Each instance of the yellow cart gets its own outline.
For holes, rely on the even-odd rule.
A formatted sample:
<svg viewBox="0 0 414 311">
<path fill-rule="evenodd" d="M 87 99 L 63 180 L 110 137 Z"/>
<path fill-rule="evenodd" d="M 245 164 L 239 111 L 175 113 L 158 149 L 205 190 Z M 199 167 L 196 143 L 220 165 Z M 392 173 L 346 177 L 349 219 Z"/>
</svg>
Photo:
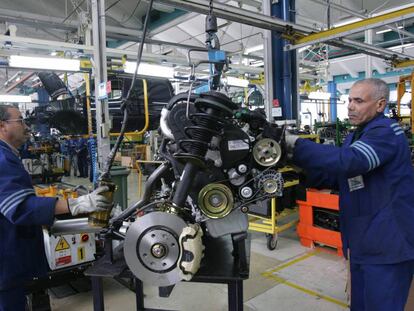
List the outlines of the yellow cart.
<svg viewBox="0 0 414 311">
<path fill-rule="evenodd" d="M 293 209 L 286 209 L 280 213 L 277 213 L 276 204 L 276 198 L 271 198 L 271 206 L 270 217 L 266 216 L 260 216 L 256 214 L 249 214 L 249 230 L 253 231 L 262 232 L 266 234 L 267 242 L 267 246 L 269 250 L 273 250 L 276 248 L 278 239 L 278 233 L 286 230 L 294 226 L 298 223 L 298 219 L 288 222 L 280 226 L 276 225 L 278 221 L 291 215 L 297 213 L 298 209 L 296 207 Z M 292 187 L 299 184 L 299 179 L 294 180 L 285 182 L 284 184 L 284 188 Z M 293 168 L 289 167 L 285 167 L 278 170 L 281 173 L 290 171 L 294 172 Z"/>
</svg>

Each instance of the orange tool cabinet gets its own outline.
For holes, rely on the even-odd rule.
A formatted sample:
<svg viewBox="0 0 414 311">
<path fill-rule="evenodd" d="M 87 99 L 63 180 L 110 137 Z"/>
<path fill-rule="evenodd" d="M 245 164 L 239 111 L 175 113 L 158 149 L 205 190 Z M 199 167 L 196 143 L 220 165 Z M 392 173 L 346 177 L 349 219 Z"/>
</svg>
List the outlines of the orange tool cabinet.
<svg viewBox="0 0 414 311">
<path fill-rule="evenodd" d="M 314 247 L 316 243 L 332 247 L 337 249 L 337 254 L 343 257 L 341 237 L 340 232 L 335 231 L 315 226 L 314 221 L 314 209 L 318 208 L 336 211 L 339 211 L 339 199 L 338 195 L 330 193 L 326 191 L 321 191 L 314 189 L 308 189 L 306 193 L 306 201 L 297 201 L 299 208 L 299 223 L 297 227 L 297 232 L 299 236 L 301 244 L 306 247 Z"/>
</svg>

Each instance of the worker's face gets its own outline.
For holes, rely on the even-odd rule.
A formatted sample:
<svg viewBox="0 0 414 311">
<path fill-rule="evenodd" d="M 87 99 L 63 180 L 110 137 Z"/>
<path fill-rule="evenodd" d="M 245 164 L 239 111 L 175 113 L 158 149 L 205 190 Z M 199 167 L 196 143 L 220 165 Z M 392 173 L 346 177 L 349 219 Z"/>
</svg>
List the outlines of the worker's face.
<svg viewBox="0 0 414 311">
<path fill-rule="evenodd" d="M 384 111 L 386 103 L 386 98 L 378 98 L 378 94 L 375 94 L 375 87 L 369 83 L 359 83 L 351 87 L 349 94 L 348 115 L 350 123 L 357 126 L 362 125 L 368 122 L 374 118 L 378 113 L 382 113 Z"/>
<path fill-rule="evenodd" d="M 0 121 L 0 132 L 1 138 L 11 145 L 18 148 L 26 142 L 30 136 L 30 129 L 23 120 L 22 116 L 20 112 L 17 108 L 8 108 L 9 118 L 5 120 Z"/>
</svg>

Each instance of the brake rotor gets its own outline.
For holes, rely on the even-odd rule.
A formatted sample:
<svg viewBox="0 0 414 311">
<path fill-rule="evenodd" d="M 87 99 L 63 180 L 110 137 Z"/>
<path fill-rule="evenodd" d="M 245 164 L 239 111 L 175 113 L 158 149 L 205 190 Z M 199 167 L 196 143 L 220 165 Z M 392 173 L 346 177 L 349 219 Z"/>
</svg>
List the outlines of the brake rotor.
<svg viewBox="0 0 414 311">
<path fill-rule="evenodd" d="M 282 155 L 282 151 L 280 145 L 274 140 L 269 138 L 265 138 L 258 141 L 255 145 L 253 149 L 253 157 L 257 163 L 263 166 L 272 166 L 278 163 Z"/>
<path fill-rule="evenodd" d="M 212 183 L 207 185 L 201 189 L 199 193 L 198 200 L 199 207 L 203 214 L 210 218 L 220 218 L 224 217 L 230 213 L 234 205 L 233 200 L 233 196 L 232 192 L 226 185 L 217 183 L 216 184 Z"/>
<path fill-rule="evenodd" d="M 152 212 L 136 219 L 130 226 L 126 234 L 124 246 L 124 254 L 126 262 L 129 268 L 134 275 L 143 282 L 151 285 L 160 287 L 173 285 L 182 280 L 180 273 L 180 269 L 177 264 L 182 252 L 179 241 L 180 234 L 187 225 L 183 219 L 173 214 L 161 212 Z"/>
</svg>

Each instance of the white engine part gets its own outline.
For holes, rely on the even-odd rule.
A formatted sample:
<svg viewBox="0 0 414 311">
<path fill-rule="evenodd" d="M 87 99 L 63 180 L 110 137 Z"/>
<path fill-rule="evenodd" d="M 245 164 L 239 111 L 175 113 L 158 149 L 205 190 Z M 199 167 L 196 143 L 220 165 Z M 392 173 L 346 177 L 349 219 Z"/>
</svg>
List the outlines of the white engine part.
<svg viewBox="0 0 414 311">
<path fill-rule="evenodd" d="M 85 233 L 51 236 L 48 230 L 44 229 L 43 232 L 44 237 L 45 251 L 49 266 L 51 270 L 55 270 L 77 265 L 95 260 L 96 247 L 95 240 L 95 233 Z"/>
<path fill-rule="evenodd" d="M 182 250 L 178 261 L 181 271 L 180 275 L 184 280 L 189 281 L 198 270 L 200 266 L 201 260 L 204 255 L 204 245 L 202 244 L 202 240 L 203 232 L 200 226 L 196 224 L 191 224 L 184 228 L 179 238 L 179 242 Z M 184 261 L 183 258 L 184 251 L 191 252 L 193 256 L 191 261 Z"/>
</svg>

